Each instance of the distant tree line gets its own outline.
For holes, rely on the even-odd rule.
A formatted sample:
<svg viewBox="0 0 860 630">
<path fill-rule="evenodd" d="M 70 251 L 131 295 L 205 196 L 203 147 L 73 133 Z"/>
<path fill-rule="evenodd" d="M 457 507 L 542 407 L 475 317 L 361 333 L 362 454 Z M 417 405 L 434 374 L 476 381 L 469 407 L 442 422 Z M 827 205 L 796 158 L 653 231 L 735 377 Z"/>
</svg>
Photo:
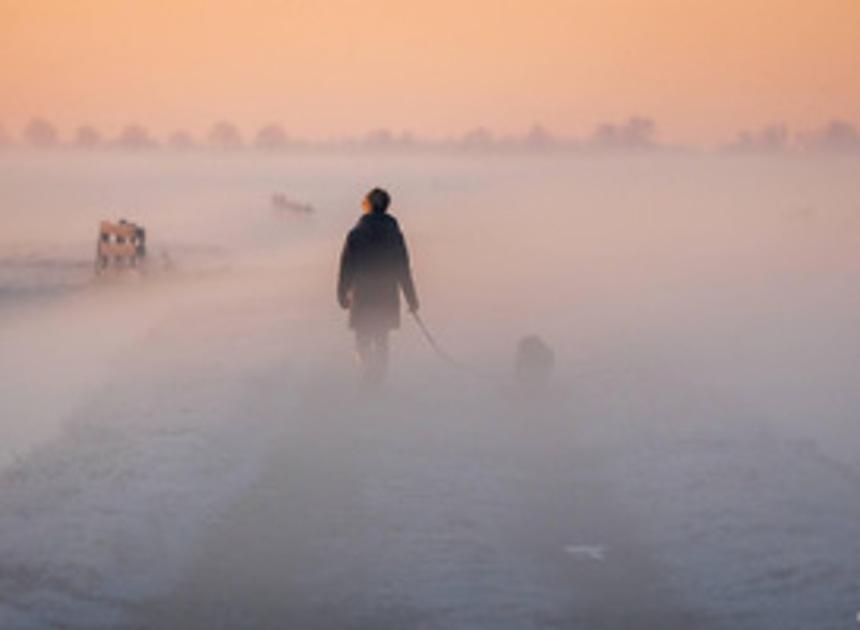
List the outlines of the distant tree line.
<svg viewBox="0 0 860 630">
<path fill-rule="evenodd" d="M 187 130 L 177 130 L 167 135 L 164 140 L 160 140 L 143 125 L 135 123 L 126 124 L 114 137 L 106 136 L 93 126 L 83 125 L 74 130 L 70 138 L 64 141 L 57 127 L 51 122 L 43 118 L 32 118 L 23 129 L 20 140 L 23 146 L 39 149 L 66 148 L 89 150 L 114 148 L 134 151 L 158 149 L 184 150 L 207 149 L 230 151 L 253 147 L 265 150 L 277 150 L 286 149 L 298 143 L 289 137 L 283 127 L 277 124 L 264 125 L 247 144 L 236 124 L 227 121 L 219 121 L 212 125 L 204 137 L 199 138 Z M 18 144 L 4 127 L 0 125 L 0 148 Z"/>
<path fill-rule="evenodd" d="M 753 154 L 775 154 L 801 152 L 806 153 L 860 153 L 860 130 L 853 124 L 844 120 L 834 119 L 823 126 L 810 132 L 792 133 L 786 124 L 780 123 L 770 124 L 755 130 L 745 130 L 740 132 L 734 142 L 724 146 L 723 150 L 730 153 Z"/>
<path fill-rule="evenodd" d="M 457 137 L 441 140 L 420 139 L 409 132 L 397 133 L 387 129 L 375 129 L 362 136 L 323 141 L 308 141 L 291 137 L 279 123 L 265 124 L 247 139 L 237 125 L 227 120 L 217 121 L 200 137 L 186 130 L 176 130 L 159 140 L 147 127 L 134 123 L 126 124 L 115 136 L 107 136 L 91 125 L 81 125 L 65 140 L 52 122 L 40 117 L 33 118 L 24 127 L 17 142 L 0 124 L 0 147 L 22 146 L 38 149 L 70 148 L 85 151 L 114 149 L 131 152 L 161 150 L 180 152 L 203 151 L 231 152 L 253 150 L 272 153 L 305 150 L 351 152 L 411 152 L 514 153 L 593 152 L 639 152 L 692 150 L 696 147 L 672 146 L 658 141 L 656 123 L 648 117 L 634 116 L 619 123 L 600 123 L 585 138 L 571 138 L 555 134 L 538 123 L 522 134 L 498 136 L 486 127 L 478 126 Z M 792 133 L 786 124 L 769 124 L 757 130 L 742 130 L 733 141 L 718 147 L 718 151 L 733 154 L 836 153 L 860 153 L 860 130 L 848 121 L 835 119 L 810 132 Z"/>
</svg>

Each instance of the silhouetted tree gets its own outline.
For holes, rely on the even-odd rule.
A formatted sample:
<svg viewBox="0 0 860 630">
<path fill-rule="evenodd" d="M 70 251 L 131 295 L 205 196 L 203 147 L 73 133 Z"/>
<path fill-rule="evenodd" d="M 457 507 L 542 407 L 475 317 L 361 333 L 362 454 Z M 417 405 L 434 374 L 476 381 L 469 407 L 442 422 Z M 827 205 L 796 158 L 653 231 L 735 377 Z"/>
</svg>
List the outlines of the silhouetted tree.
<svg viewBox="0 0 860 630">
<path fill-rule="evenodd" d="M 270 124 L 263 127 L 257 132 L 254 143 L 257 148 L 265 150 L 278 150 L 283 149 L 288 145 L 289 141 L 285 131 L 279 124 Z"/>
<path fill-rule="evenodd" d="M 29 121 L 24 131 L 24 136 L 28 143 L 35 147 L 42 148 L 49 148 L 57 145 L 59 139 L 57 130 L 53 124 L 41 118 L 34 118 Z"/>
<path fill-rule="evenodd" d="M 408 131 L 404 131 L 396 138 L 396 143 L 402 148 L 412 148 L 416 147 L 419 143 L 419 141 L 412 132 Z"/>
<path fill-rule="evenodd" d="M 113 144 L 120 148 L 130 150 L 142 150 L 154 148 L 158 144 L 146 128 L 138 124 L 129 124 L 123 128 Z"/>
<path fill-rule="evenodd" d="M 369 148 L 380 149 L 389 148 L 394 142 L 394 136 L 390 130 L 386 129 L 375 129 L 366 134 L 362 141 L 363 145 Z"/>
<path fill-rule="evenodd" d="M 555 145 L 556 141 L 552 134 L 539 124 L 534 124 L 524 138 L 524 143 L 527 148 L 535 150 L 545 150 Z"/>
<path fill-rule="evenodd" d="M 168 147 L 174 150 L 189 150 L 194 148 L 197 146 L 197 142 L 190 133 L 183 130 L 177 130 L 168 137 L 167 143 Z"/>
<path fill-rule="evenodd" d="M 94 149 L 101 145 L 102 141 L 101 134 L 94 127 L 87 125 L 82 125 L 76 131 L 75 138 L 73 143 L 76 148 L 85 149 Z"/>
<path fill-rule="evenodd" d="M 832 120 L 822 128 L 802 138 L 802 144 L 805 149 L 824 152 L 847 153 L 860 152 L 860 132 L 852 123 L 842 120 Z"/>
<path fill-rule="evenodd" d="M 593 147 L 604 149 L 646 149 L 655 147 L 653 137 L 656 131 L 656 126 L 653 120 L 643 117 L 631 117 L 624 123 L 620 125 L 606 123 L 599 125 L 592 135 L 590 143 Z"/>
<path fill-rule="evenodd" d="M 227 121 L 219 121 L 212 126 L 208 134 L 207 139 L 210 146 L 217 149 L 226 150 L 234 150 L 242 147 L 242 140 L 241 135 L 237 127 L 233 124 Z"/>
<path fill-rule="evenodd" d="M 727 147 L 729 151 L 741 153 L 780 153 L 788 150 L 789 140 L 789 132 L 787 126 L 783 124 L 772 124 L 755 131 L 745 130 L 739 133 L 736 141 Z"/>
<path fill-rule="evenodd" d="M 458 143 L 460 147 L 469 150 L 485 150 L 493 148 L 495 144 L 495 138 L 491 131 L 484 127 L 480 126 L 466 132 L 460 139 Z"/>
<path fill-rule="evenodd" d="M 416 145 L 415 137 L 410 132 L 405 131 L 397 135 L 387 129 L 381 128 L 370 131 L 362 138 L 359 144 L 362 148 L 378 151 L 401 150 L 412 148 Z"/>
</svg>

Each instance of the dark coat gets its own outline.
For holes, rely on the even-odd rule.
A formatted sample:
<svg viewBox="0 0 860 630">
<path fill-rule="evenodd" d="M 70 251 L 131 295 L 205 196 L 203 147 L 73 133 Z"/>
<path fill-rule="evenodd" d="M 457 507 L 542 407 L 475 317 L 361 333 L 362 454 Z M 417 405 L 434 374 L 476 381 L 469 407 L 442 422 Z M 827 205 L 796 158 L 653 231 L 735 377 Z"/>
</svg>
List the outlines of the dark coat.
<svg viewBox="0 0 860 630">
<path fill-rule="evenodd" d="M 385 213 L 370 213 L 362 216 L 358 223 L 348 234 L 340 259 L 340 272 L 337 292 L 339 303 L 345 308 L 350 307 L 350 328 L 361 331 L 384 331 L 399 327 L 400 319 L 399 288 L 403 291 L 410 308 L 417 309 L 418 302 L 411 274 L 408 254 L 403 235 L 395 218 Z"/>
</svg>

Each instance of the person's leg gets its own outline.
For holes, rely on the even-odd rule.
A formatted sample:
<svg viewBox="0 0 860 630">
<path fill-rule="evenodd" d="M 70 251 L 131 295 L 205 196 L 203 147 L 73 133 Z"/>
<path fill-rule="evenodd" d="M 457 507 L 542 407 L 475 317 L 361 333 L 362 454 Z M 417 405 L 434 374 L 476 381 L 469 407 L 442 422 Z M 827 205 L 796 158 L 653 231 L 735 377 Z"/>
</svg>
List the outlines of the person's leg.
<svg viewBox="0 0 860 630">
<path fill-rule="evenodd" d="M 373 336 L 366 331 L 360 330 L 355 330 L 356 346 L 356 354 L 363 380 L 367 380 L 372 371 L 372 367 L 374 360 Z"/>
<path fill-rule="evenodd" d="M 387 374 L 389 361 L 389 350 L 388 331 L 378 331 L 374 338 L 376 375 L 379 381 L 383 380 Z"/>
<path fill-rule="evenodd" d="M 363 381 L 367 383 L 378 384 L 383 380 L 387 374 L 389 355 L 388 330 L 356 330 L 356 348 Z"/>
</svg>

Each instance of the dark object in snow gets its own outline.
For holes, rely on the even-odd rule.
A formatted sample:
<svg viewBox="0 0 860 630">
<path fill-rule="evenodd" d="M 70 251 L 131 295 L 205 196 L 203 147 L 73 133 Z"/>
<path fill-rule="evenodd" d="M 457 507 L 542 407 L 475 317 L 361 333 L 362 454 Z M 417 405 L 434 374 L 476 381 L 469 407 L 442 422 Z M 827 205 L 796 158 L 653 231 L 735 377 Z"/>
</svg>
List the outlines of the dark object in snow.
<svg viewBox="0 0 860 630">
<path fill-rule="evenodd" d="M 535 335 L 530 335 L 521 339 L 517 347 L 515 363 L 515 378 L 518 385 L 528 389 L 539 389 L 547 386 L 553 370 L 555 361 L 555 355 L 551 348 L 539 337 Z"/>
<path fill-rule="evenodd" d="M 122 219 L 117 223 L 102 221 L 100 225 L 97 244 L 95 268 L 97 273 L 102 273 L 110 268 L 117 269 L 137 268 L 146 258 L 146 232 L 144 228 L 131 222 Z"/>
<path fill-rule="evenodd" d="M 271 201 L 272 208 L 279 211 L 288 211 L 302 213 L 310 213 L 314 212 L 314 207 L 310 204 L 298 202 L 290 199 L 281 193 L 272 194 Z"/>
</svg>

